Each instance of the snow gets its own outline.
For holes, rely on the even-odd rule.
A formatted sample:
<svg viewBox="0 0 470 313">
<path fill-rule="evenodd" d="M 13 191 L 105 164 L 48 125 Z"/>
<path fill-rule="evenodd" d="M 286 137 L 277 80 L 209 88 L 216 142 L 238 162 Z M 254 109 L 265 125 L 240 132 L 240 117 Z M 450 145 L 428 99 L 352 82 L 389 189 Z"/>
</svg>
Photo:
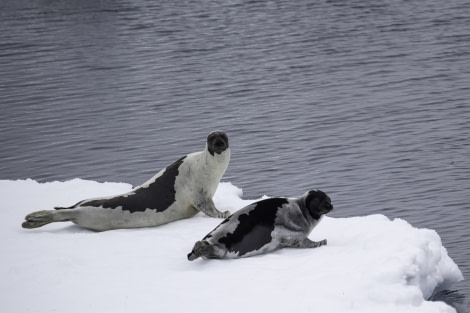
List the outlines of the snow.
<svg viewBox="0 0 470 313">
<path fill-rule="evenodd" d="M 199 260 L 188 262 L 186 256 L 194 244 L 222 221 L 199 214 L 193 218 L 153 228 L 94 232 L 82 229 L 70 223 L 55 223 L 33 230 L 25 230 L 20 227 L 25 215 L 33 211 L 71 205 L 82 199 L 128 192 L 133 187 L 124 183 L 102 183 L 75 179 L 70 181 L 41 183 L 31 180 L 8 181 L 0 180 L 1 209 L 4 217 L 0 222 L 1 257 L 0 278 L 2 311 L 11 313 L 42 312 L 138 312 L 361 312 L 425 313 L 456 312 L 453 308 L 442 302 L 427 301 L 434 291 L 446 288 L 464 278 L 457 266 L 449 257 L 437 233 L 428 229 L 418 229 L 401 219 L 391 220 L 382 215 L 344 218 L 325 217 L 309 237 L 313 240 L 327 239 L 329 245 L 315 249 L 284 249 L 268 254 L 237 260 Z M 222 182 L 213 200 L 221 211 L 234 211 L 254 201 L 242 199 L 242 191 L 228 182 Z"/>
</svg>

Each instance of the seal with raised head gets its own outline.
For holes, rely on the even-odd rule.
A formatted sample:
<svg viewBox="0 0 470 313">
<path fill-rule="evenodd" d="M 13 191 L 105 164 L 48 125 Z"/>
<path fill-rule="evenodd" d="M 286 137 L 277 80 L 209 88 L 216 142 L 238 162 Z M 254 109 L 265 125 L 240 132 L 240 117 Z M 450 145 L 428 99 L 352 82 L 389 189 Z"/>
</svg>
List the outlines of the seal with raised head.
<svg viewBox="0 0 470 313">
<path fill-rule="evenodd" d="M 26 221 L 22 224 L 22 228 L 37 228 L 53 222 L 70 221 L 84 228 L 99 231 L 126 228 L 135 228 L 156 226 L 177 220 L 192 217 L 200 211 L 211 217 L 224 218 L 229 216 L 231 212 L 221 212 L 216 209 L 212 198 L 222 177 L 228 166 L 230 159 L 230 153 L 228 137 L 224 132 L 216 131 L 208 135 L 205 150 L 189 154 L 183 157 L 159 172 L 148 181 L 127 193 L 111 197 L 96 198 L 81 201 L 70 207 L 57 207 L 53 210 L 46 210 L 34 212 L 25 217 Z"/>
<path fill-rule="evenodd" d="M 284 247 L 305 248 L 314 248 L 327 244 L 326 239 L 317 242 L 309 240 L 308 236 L 324 215 L 333 209 L 329 196 L 320 190 L 310 190 L 299 198 L 271 198 L 259 201 L 242 208 L 226 219 L 200 241 L 196 242 L 192 250 L 188 255 L 188 260 L 192 261 L 199 257 L 208 258 L 236 258 L 252 256 L 273 251 Z"/>
</svg>

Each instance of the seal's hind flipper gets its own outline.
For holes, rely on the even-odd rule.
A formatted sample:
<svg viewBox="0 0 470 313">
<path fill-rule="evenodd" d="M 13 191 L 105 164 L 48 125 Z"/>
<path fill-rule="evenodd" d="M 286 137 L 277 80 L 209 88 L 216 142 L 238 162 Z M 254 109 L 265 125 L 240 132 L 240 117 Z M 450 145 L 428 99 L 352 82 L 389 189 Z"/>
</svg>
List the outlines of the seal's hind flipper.
<svg viewBox="0 0 470 313">
<path fill-rule="evenodd" d="M 28 214 L 25 218 L 26 220 L 22 225 L 23 228 L 27 228 L 29 229 L 41 227 L 54 221 L 53 217 L 53 213 L 54 211 L 47 210 L 44 210 L 35 212 Z"/>
<path fill-rule="evenodd" d="M 214 247 L 206 241 L 197 241 L 194 246 L 192 251 L 188 254 L 188 261 L 192 261 L 200 257 L 208 257 L 212 254 Z"/>
<path fill-rule="evenodd" d="M 22 227 L 27 229 L 36 228 L 46 225 L 53 222 L 58 222 L 73 221 L 74 215 L 74 211 L 72 210 L 61 211 L 61 210 L 57 211 L 53 210 L 41 210 L 43 211 L 38 211 L 28 214 L 25 218 L 26 222 L 23 222 Z"/>
</svg>

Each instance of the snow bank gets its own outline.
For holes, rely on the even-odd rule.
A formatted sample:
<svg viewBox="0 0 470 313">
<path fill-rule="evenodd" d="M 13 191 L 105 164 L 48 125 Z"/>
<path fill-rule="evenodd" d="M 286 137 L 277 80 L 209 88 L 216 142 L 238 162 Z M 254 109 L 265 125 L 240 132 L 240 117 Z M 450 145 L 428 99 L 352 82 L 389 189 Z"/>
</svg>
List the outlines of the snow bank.
<svg viewBox="0 0 470 313">
<path fill-rule="evenodd" d="M 32 211 L 70 205 L 85 198 L 123 193 L 131 189 L 131 185 L 119 183 L 100 183 L 77 179 L 65 182 L 38 183 L 34 181 L 0 181 L 0 196 L 2 200 L 1 239 L 1 300 L 3 311 L 11 313 L 40 312 L 138 312 L 356 312 L 360 313 L 409 312 L 417 313 L 450 312 L 456 311 L 442 302 L 425 301 L 437 289 L 447 287 L 463 278 L 459 269 L 449 257 L 436 232 L 428 229 L 417 229 L 401 219 L 390 220 L 382 215 L 346 218 L 325 218 L 310 236 L 312 240 L 328 239 L 328 246 L 315 249 L 285 249 L 269 254 L 239 260 L 199 260 L 189 263 L 186 258 L 194 243 L 214 228 L 220 221 L 200 214 L 193 218 L 154 228 L 110 231 L 98 233 L 82 229 L 70 223 L 56 223 L 34 230 L 23 230 L 20 226 L 25 215 Z M 252 202 L 242 199 L 242 191 L 229 183 L 221 183 L 214 199 L 220 210 L 234 211 Z"/>
</svg>

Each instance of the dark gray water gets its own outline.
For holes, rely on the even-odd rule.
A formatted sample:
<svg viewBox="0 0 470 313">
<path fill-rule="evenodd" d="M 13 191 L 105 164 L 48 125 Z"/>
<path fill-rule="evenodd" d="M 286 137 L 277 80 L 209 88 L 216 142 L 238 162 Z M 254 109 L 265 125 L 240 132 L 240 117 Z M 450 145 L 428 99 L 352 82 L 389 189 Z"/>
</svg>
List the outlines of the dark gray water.
<svg viewBox="0 0 470 313">
<path fill-rule="evenodd" d="M 405 219 L 415 226 L 436 229 L 467 280 L 455 286 L 458 291 L 443 298 L 458 300 L 456 307 L 464 313 L 470 293 L 470 230 L 470 2 L 457 0 L 316 1 L 312 0 L 228 1 L 206 0 L 161 1 L 152 0 L 0 0 L 0 179 L 66 180 L 76 178 L 139 184 L 182 155 L 203 149 L 206 135 L 214 129 L 225 130 L 230 137 L 232 160 L 224 179 L 243 189 L 245 198 L 255 198 L 264 194 L 296 196 L 311 188 L 319 188 L 330 194 L 337 209 L 333 216 L 343 217 L 378 213 Z"/>
</svg>

